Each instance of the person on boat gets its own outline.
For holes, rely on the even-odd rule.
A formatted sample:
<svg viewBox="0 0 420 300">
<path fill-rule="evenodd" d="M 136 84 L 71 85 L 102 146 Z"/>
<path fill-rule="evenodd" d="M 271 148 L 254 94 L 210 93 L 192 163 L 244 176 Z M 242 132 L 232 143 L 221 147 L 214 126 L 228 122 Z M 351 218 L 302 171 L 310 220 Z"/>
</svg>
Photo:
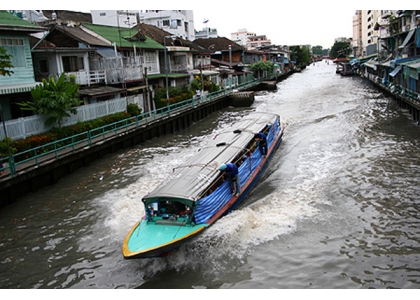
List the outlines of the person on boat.
<svg viewBox="0 0 420 300">
<path fill-rule="evenodd" d="M 259 149 L 263 157 L 266 157 L 267 153 L 267 139 L 265 134 L 261 132 L 255 134 L 254 138 L 258 141 Z"/>
<path fill-rule="evenodd" d="M 220 167 L 220 171 L 224 172 L 224 174 L 228 175 L 231 184 L 235 184 L 236 190 L 236 192 L 233 191 L 234 195 L 238 197 L 241 191 L 240 182 L 239 173 L 238 169 L 236 165 L 232 163 L 225 163 L 227 164 L 222 164 Z"/>
</svg>

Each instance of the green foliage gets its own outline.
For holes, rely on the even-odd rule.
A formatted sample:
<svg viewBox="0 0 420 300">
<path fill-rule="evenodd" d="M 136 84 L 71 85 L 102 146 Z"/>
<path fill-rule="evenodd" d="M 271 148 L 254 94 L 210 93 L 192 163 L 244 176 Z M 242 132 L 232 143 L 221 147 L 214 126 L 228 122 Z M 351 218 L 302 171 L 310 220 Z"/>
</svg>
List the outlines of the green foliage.
<svg viewBox="0 0 420 300">
<path fill-rule="evenodd" d="M 11 69 L 13 68 L 13 66 L 11 62 L 11 59 L 12 55 L 8 54 L 6 49 L 2 47 L 0 47 L 0 75 L 4 76 L 8 75 L 9 76 L 14 73 Z"/>
<path fill-rule="evenodd" d="M 315 46 L 313 47 L 312 48 L 312 53 L 315 55 L 323 55 L 323 47 L 321 46 Z"/>
<path fill-rule="evenodd" d="M 219 86 L 210 80 L 204 78 L 202 83 L 201 76 L 197 76 L 199 75 L 195 76 L 191 83 L 191 89 L 192 95 L 194 94 L 196 90 L 202 90 L 207 91 L 210 93 L 221 90 L 220 89 L 220 86 Z M 203 84 L 204 84 L 203 88 L 202 85 Z"/>
<path fill-rule="evenodd" d="M 202 85 L 200 76 L 195 76 L 191 83 L 191 90 L 194 91 L 198 90 L 202 90 Z"/>
<path fill-rule="evenodd" d="M 308 47 L 292 46 L 290 47 L 291 55 L 291 60 L 296 61 L 296 66 L 299 67 L 305 66 L 309 64 L 310 64 L 310 55 Z"/>
<path fill-rule="evenodd" d="M 13 140 L 10 138 L 5 138 L 2 140 L 0 140 L 0 154 L 1 154 L 3 158 L 9 156 L 9 151 L 10 149 L 10 153 L 12 156 L 15 152 L 16 154 L 17 149 L 13 147 Z M 9 145 L 9 149 L 8 148 Z"/>
<path fill-rule="evenodd" d="M 30 91 L 34 101 L 30 102 L 18 103 L 22 110 L 32 110 L 39 114 L 48 116 L 45 124 L 48 126 L 57 124 L 60 129 L 64 117 L 70 117 L 69 112 L 73 114 L 77 113 L 76 107 L 83 103 L 83 101 L 79 99 L 78 89 L 79 85 L 75 83 L 74 77 L 67 78 L 63 72 L 57 81 L 51 76 L 49 80 L 43 79 L 42 84 L 37 86 Z"/>
<path fill-rule="evenodd" d="M 141 114 L 141 109 L 138 107 L 139 106 L 133 103 L 127 105 L 127 113 L 132 117 L 136 116 L 140 114 Z"/>
<path fill-rule="evenodd" d="M 250 67 L 253 71 L 258 71 L 256 72 L 263 71 L 267 71 L 268 75 L 269 74 L 273 73 L 274 69 L 274 63 L 271 61 L 259 61 L 257 62 L 252 64 Z"/>
<path fill-rule="evenodd" d="M 176 103 L 187 100 L 192 98 L 195 92 L 194 90 L 194 93 L 186 86 L 185 86 L 181 88 L 174 87 L 170 87 L 168 90 L 169 101 L 169 105 L 175 104 Z M 162 87 L 155 90 L 155 94 L 154 99 L 157 110 L 158 109 L 168 105 L 166 97 L 166 88 Z"/>
<path fill-rule="evenodd" d="M 352 50 L 349 43 L 345 42 L 336 42 L 331 49 L 330 54 L 331 57 L 336 58 L 341 54 L 346 55 L 348 55 L 352 53 Z"/>
</svg>

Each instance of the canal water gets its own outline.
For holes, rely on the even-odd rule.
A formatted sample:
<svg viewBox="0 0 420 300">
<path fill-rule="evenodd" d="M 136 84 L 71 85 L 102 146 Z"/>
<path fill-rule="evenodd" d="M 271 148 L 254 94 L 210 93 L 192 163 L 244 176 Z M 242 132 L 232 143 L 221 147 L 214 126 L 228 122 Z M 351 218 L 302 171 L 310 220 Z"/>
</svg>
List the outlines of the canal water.
<svg viewBox="0 0 420 300">
<path fill-rule="evenodd" d="M 96 161 L 61 180 L 55 185 L 26 196 L 0 211 L 0 287 L 4 289 L 167 289 L 173 288 L 196 289 L 383 289 L 388 288 L 419 289 L 420 284 L 420 129 L 411 119 L 409 114 L 397 106 L 395 102 L 358 77 L 340 77 L 331 63 L 318 62 L 278 83 L 278 91 L 257 93 L 254 105 L 247 109 L 230 108 L 213 114 L 185 131 L 155 139 Z M 286 128 L 284 140 L 260 182 L 239 208 L 219 221 L 203 234 L 167 257 L 142 260 L 123 260 L 121 245 L 127 233 L 144 212 L 140 199 L 166 179 L 172 169 L 206 145 L 207 141 L 229 124 L 252 111 L 263 111 L 279 113 Z"/>
</svg>

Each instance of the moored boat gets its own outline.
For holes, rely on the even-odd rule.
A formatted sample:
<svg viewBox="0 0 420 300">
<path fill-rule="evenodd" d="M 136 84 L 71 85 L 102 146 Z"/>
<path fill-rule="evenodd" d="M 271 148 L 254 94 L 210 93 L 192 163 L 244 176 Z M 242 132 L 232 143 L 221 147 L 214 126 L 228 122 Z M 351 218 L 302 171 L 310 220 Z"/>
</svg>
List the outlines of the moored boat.
<svg viewBox="0 0 420 300">
<path fill-rule="evenodd" d="M 172 174 L 158 188 L 142 198 L 145 208 L 145 216 L 133 226 L 123 242 L 122 250 L 124 258 L 128 259 L 137 258 L 146 258 L 164 256 L 178 248 L 181 244 L 196 236 L 239 205 L 254 186 L 266 168 L 283 139 L 284 128 L 280 122 L 280 116 L 268 113 L 256 112 L 244 117 L 232 126 L 215 136 L 208 147 L 201 149 L 192 157 L 179 167 L 175 168 Z M 226 163 L 233 163 L 238 167 L 241 189 L 240 194 L 233 190 L 230 180 L 226 179 L 218 167 Z M 267 137 L 267 155 L 262 155 L 255 140 L 254 135 L 260 132 L 264 133 Z"/>
</svg>

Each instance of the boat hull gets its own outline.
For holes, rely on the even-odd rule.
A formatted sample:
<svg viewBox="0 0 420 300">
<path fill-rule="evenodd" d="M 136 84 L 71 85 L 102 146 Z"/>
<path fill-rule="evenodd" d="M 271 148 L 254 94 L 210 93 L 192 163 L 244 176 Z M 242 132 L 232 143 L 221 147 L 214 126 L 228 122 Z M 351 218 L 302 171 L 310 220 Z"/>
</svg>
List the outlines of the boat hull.
<svg viewBox="0 0 420 300">
<path fill-rule="evenodd" d="M 164 225 L 157 225 L 147 221 L 146 219 L 141 219 L 132 229 L 127 236 L 123 244 L 123 255 L 125 259 L 140 258 L 149 258 L 166 256 L 169 253 L 177 249 L 183 243 L 184 243 L 205 229 L 207 225 L 184 226 Z"/>
<path fill-rule="evenodd" d="M 150 209 L 156 198 L 160 204 L 157 204 L 157 208 L 153 208 L 154 213 L 146 216 L 135 225 L 128 234 L 124 241 L 122 251 L 125 259 L 142 258 L 152 258 L 165 256 L 177 249 L 184 243 L 201 233 L 213 224 L 219 219 L 233 210 L 243 201 L 257 183 L 268 166 L 283 139 L 284 127 L 278 126 L 267 150 L 267 155 L 263 158 L 259 152 L 253 152 L 253 157 L 245 160 L 250 162 L 242 166 L 242 170 L 246 173 L 242 179 L 240 196 L 232 195 L 228 182 L 224 182 L 216 191 L 212 191 L 208 197 L 200 198 L 198 209 L 194 209 L 194 221 L 191 223 L 192 215 L 182 215 L 182 213 L 172 213 L 173 219 L 163 219 L 159 212 L 162 203 L 170 203 L 175 199 L 159 193 L 158 197 L 152 198 L 149 202 L 145 202 L 146 206 Z M 252 171 L 247 170 L 249 165 Z M 163 204 L 162 209 L 166 209 Z"/>
</svg>

